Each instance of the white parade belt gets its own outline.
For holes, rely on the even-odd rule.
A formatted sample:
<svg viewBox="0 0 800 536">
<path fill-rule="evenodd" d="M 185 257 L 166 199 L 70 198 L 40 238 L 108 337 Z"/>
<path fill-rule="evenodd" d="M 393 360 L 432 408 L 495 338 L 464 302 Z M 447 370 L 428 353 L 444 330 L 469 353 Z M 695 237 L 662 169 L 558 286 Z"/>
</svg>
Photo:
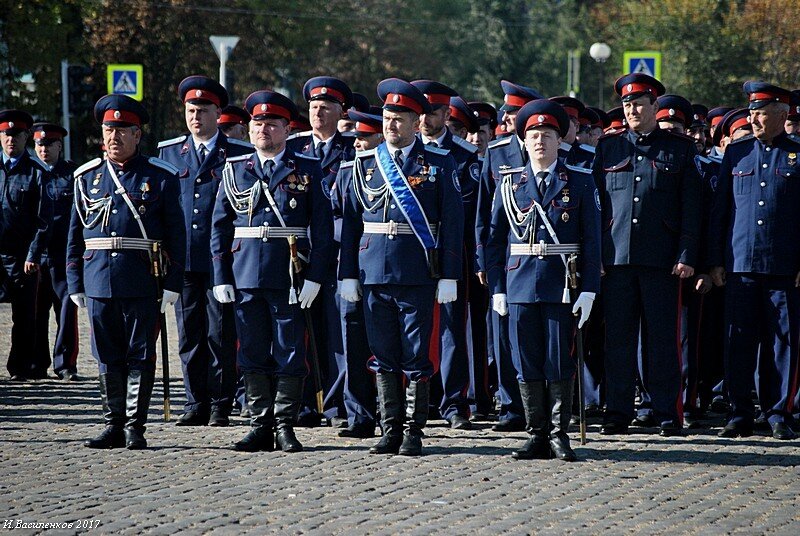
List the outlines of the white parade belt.
<svg viewBox="0 0 800 536">
<path fill-rule="evenodd" d="M 248 238 L 261 239 L 266 241 L 270 238 L 288 238 L 293 235 L 299 238 L 303 238 L 307 237 L 307 227 L 281 227 L 259 226 L 257 227 L 236 227 L 234 233 L 234 238 Z"/>
<path fill-rule="evenodd" d="M 522 244 L 515 243 L 510 245 L 510 255 L 538 256 L 559 255 L 566 255 L 580 252 L 580 244 L 554 244 L 550 243 Z"/>
<path fill-rule="evenodd" d="M 387 222 L 363 222 L 363 232 L 366 234 L 383 234 L 388 235 L 391 237 L 398 235 L 411 235 L 415 234 L 412 228 L 409 224 L 391 221 Z M 435 240 L 438 229 L 438 224 L 431 225 L 430 231 Z"/>
<path fill-rule="evenodd" d="M 140 238 L 120 237 L 105 237 L 101 238 L 91 238 L 85 240 L 85 246 L 86 250 L 130 250 L 153 251 L 157 251 L 160 246 L 161 241 Z"/>
</svg>

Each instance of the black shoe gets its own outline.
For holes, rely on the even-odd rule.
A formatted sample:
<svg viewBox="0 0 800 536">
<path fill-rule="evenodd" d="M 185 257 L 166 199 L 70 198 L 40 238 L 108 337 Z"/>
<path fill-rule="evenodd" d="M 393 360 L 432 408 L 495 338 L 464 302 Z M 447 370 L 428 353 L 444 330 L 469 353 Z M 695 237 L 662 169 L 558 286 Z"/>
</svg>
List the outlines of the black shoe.
<svg viewBox="0 0 800 536">
<path fill-rule="evenodd" d="M 238 442 L 234 444 L 234 449 L 238 451 L 249 452 L 267 451 L 270 452 L 274 451 L 274 434 L 271 427 L 262 426 L 257 428 L 252 428 L 244 438 Z"/>
<path fill-rule="evenodd" d="M 779 440 L 791 440 L 797 438 L 797 435 L 793 430 L 786 422 L 782 422 L 771 423 L 772 437 Z"/>
<path fill-rule="evenodd" d="M 587 404 L 585 408 L 585 414 L 587 418 L 591 418 L 602 417 L 603 411 L 601 407 L 596 404 Z"/>
<path fill-rule="evenodd" d="M 14 374 L 10 376 L 10 381 L 15 382 L 23 382 L 27 381 L 28 378 L 21 374 Z"/>
<path fill-rule="evenodd" d="M 753 422 L 753 429 L 759 431 L 767 432 L 771 433 L 772 429 L 771 424 L 768 419 L 765 413 L 759 411 L 759 413 Z"/>
<path fill-rule="evenodd" d="M 628 426 L 618 422 L 610 421 L 603 424 L 598 432 L 602 435 L 624 435 L 628 434 Z"/>
<path fill-rule="evenodd" d="M 375 423 L 355 423 L 338 432 L 338 437 L 357 438 L 373 438 L 375 435 Z"/>
<path fill-rule="evenodd" d="M 96 437 L 83 442 L 85 447 L 96 449 L 101 449 L 124 448 L 126 444 L 125 436 L 121 428 L 113 426 L 108 426 Z"/>
<path fill-rule="evenodd" d="M 734 422 L 732 421 L 727 423 L 723 429 L 718 433 L 718 437 L 730 438 L 741 437 L 748 437 L 752 436 L 753 430 L 752 424 L 747 424 L 740 422 Z"/>
<path fill-rule="evenodd" d="M 652 414 L 639 414 L 631 421 L 631 426 L 638 427 L 645 427 L 649 428 L 658 426 Z"/>
<path fill-rule="evenodd" d="M 402 443 L 397 453 L 404 456 L 420 456 L 422 453 L 422 439 L 419 435 L 405 434 L 404 433 Z"/>
<path fill-rule="evenodd" d="M 551 455 L 551 450 L 546 437 L 543 437 L 532 435 L 526 442 L 521 450 L 512 451 L 512 457 L 519 460 L 540 459 L 550 459 Z"/>
<path fill-rule="evenodd" d="M 398 454 L 402 443 L 403 443 L 403 435 L 392 435 L 384 434 L 378 443 L 369 449 L 370 454 Z"/>
<path fill-rule="evenodd" d="M 526 430 L 526 425 L 523 420 L 511 419 L 507 419 L 498 421 L 492 428 L 493 431 L 498 432 L 517 432 Z"/>
<path fill-rule="evenodd" d="M 209 422 L 209 416 L 207 413 L 196 410 L 188 410 L 176 421 L 176 426 L 206 426 Z"/>
<path fill-rule="evenodd" d="M 322 422 L 320 414 L 316 412 L 310 412 L 300 416 L 297 420 L 296 427 L 317 427 L 321 426 Z"/>
<path fill-rule="evenodd" d="M 568 462 L 572 462 L 577 461 L 577 456 L 570 446 L 569 439 L 565 433 L 560 433 L 551 437 L 549 442 L 549 446 L 552 452 L 553 458 Z"/>
<path fill-rule="evenodd" d="M 665 423 L 660 426 L 660 430 L 659 434 L 663 437 L 674 437 L 682 435 L 682 429 L 678 424 L 674 423 Z"/>
<path fill-rule="evenodd" d="M 124 430 L 125 446 L 128 450 L 141 450 L 147 448 L 147 443 L 142 432 L 133 428 L 126 427 Z"/>
<path fill-rule="evenodd" d="M 208 423 L 209 426 L 222 427 L 227 427 L 230 423 L 229 414 L 225 411 L 221 409 L 216 408 L 211 411 Z"/>
<path fill-rule="evenodd" d="M 730 412 L 731 408 L 729 403 L 721 396 L 716 396 L 712 401 L 709 407 L 710 411 L 716 413 L 722 414 L 726 414 Z"/>
<path fill-rule="evenodd" d="M 76 372 L 68 370 L 63 370 L 58 373 L 58 377 L 63 381 L 70 382 L 78 382 L 85 381 L 85 378 L 79 376 Z"/>
<path fill-rule="evenodd" d="M 46 370 L 33 370 L 28 373 L 27 376 L 30 379 L 36 380 L 45 379 L 50 379 Z"/>
<path fill-rule="evenodd" d="M 472 423 L 466 418 L 461 415 L 457 414 L 450 419 L 450 426 L 452 429 L 471 430 L 472 428 Z"/>
<path fill-rule="evenodd" d="M 295 433 L 291 427 L 283 427 L 277 431 L 275 438 L 276 447 L 282 451 L 291 453 L 294 452 L 299 452 L 303 451 L 303 446 L 296 437 Z"/>
<path fill-rule="evenodd" d="M 701 413 L 693 413 L 684 414 L 684 426 L 688 429 L 697 429 L 702 428 L 702 423 L 699 421 L 705 416 Z"/>
<path fill-rule="evenodd" d="M 246 406 L 241 409 L 240 413 L 240 417 L 242 418 L 249 419 L 252 417 L 252 413 L 250 407 Z"/>
<path fill-rule="evenodd" d="M 477 411 L 472 413 L 469 420 L 472 422 L 480 422 L 488 420 L 488 412 Z"/>
</svg>

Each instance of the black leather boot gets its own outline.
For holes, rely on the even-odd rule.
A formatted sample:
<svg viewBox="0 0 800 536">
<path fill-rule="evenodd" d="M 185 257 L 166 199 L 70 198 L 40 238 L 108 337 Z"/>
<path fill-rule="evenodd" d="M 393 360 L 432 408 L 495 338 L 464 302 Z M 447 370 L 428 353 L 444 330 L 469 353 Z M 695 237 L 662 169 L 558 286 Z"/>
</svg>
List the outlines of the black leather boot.
<svg viewBox="0 0 800 536">
<path fill-rule="evenodd" d="M 571 379 L 557 382 L 549 382 L 547 389 L 551 417 L 550 446 L 554 458 L 566 461 L 572 462 L 577 460 L 577 456 L 570 446 L 568 431 L 571 415 L 573 381 Z"/>
<path fill-rule="evenodd" d="M 404 401 L 403 397 L 402 376 L 398 374 L 378 372 L 376 376 L 376 381 L 383 434 L 379 442 L 368 451 L 374 454 L 397 454 L 403 441 Z"/>
<path fill-rule="evenodd" d="M 418 456 L 422 454 L 422 430 L 427 422 L 429 398 L 429 383 L 427 380 L 423 381 L 410 381 L 406 390 L 406 420 L 404 429 L 403 440 L 398 453 L 407 456 Z"/>
<path fill-rule="evenodd" d="M 126 376 L 124 369 L 111 371 L 101 374 L 99 378 L 100 391 L 103 409 L 103 416 L 106 427 L 98 436 L 85 442 L 84 447 L 99 449 L 120 448 L 125 447 L 125 438 L 123 430 L 125 422 L 126 387 Z"/>
<path fill-rule="evenodd" d="M 155 375 L 154 370 L 147 370 L 129 370 L 127 380 L 127 400 L 126 415 L 127 419 L 124 431 L 126 448 L 130 450 L 136 450 L 148 448 L 144 435 Z"/>
<path fill-rule="evenodd" d="M 244 438 L 234 445 L 235 450 L 248 452 L 267 451 L 274 451 L 274 419 L 273 415 L 274 381 L 272 376 L 265 374 L 248 372 L 244 374 L 244 379 L 246 395 L 251 412 L 251 429 Z"/>
<path fill-rule="evenodd" d="M 548 432 L 549 424 L 547 418 L 550 412 L 546 402 L 546 390 L 544 381 L 525 382 L 519 381 L 519 385 L 526 421 L 526 431 L 531 435 L 521 449 L 512 452 L 512 457 L 520 460 L 535 459 L 551 459 L 551 450 L 548 440 Z"/>
<path fill-rule="evenodd" d="M 293 429 L 296 422 L 302 399 L 303 377 L 277 376 L 276 391 L 274 407 L 276 426 L 275 444 L 277 448 L 285 452 L 299 452 L 304 449 L 296 436 Z"/>
</svg>

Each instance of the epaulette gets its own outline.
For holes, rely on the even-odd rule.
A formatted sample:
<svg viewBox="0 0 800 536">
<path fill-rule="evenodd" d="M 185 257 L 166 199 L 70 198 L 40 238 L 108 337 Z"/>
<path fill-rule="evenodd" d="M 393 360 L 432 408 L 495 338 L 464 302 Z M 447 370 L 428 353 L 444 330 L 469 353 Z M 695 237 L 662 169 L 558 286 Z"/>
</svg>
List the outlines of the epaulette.
<svg viewBox="0 0 800 536">
<path fill-rule="evenodd" d="M 493 140 L 493 141 L 489 143 L 488 148 L 492 148 L 501 146 L 509 144 L 511 142 L 512 136 L 509 135 L 499 139 Z"/>
<path fill-rule="evenodd" d="M 87 172 L 96 168 L 100 166 L 103 161 L 104 160 L 98 157 L 85 163 L 76 169 L 73 174 L 74 177 L 77 178 Z"/>
<path fill-rule="evenodd" d="M 349 168 L 353 166 L 354 165 L 354 161 L 350 160 L 346 161 L 343 161 L 340 163 L 339 170 Z"/>
<path fill-rule="evenodd" d="M 449 154 L 450 152 L 449 150 L 438 147 L 436 147 L 425 145 L 425 150 L 433 153 L 436 154 L 444 156 Z"/>
<path fill-rule="evenodd" d="M 696 155 L 695 158 L 696 161 L 703 164 L 708 164 L 712 163 L 712 162 L 711 158 L 701 155 Z"/>
<path fill-rule="evenodd" d="M 232 163 L 241 161 L 249 159 L 252 155 L 252 153 L 250 154 L 240 155 L 227 158 L 226 161 Z"/>
<path fill-rule="evenodd" d="M 559 145 L 559 149 L 566 152 L 570 152 L 572 149 L 572 145 L 562 141 Z"/>
<path fill-rule="evenodd" d="M 158 150 L 159 149 L 181 143 L 185 142 L 189 138 L 188 134 L 185 134 L 172 139 L 160 141 L 157 145 Z"/>
<path fill-rule="evenodd" d="M 564 166 L 569 170 L 575 172 L 585 173 L 588 174 L 592 174 L 592 173 L 591 169 L 578 166 L 576 166 L 570 165 L 565 163 Z"/>
<path fill-rule="evenodd" d="M 356 154 L 356 158 L 369 157 L 371 157 L 375 155 L 375 150 L 374 148 L 362 151 L 358 151 Z"/>
<path fill-rule="evenodd" d="M 515 173 L 519 173 L 523 171 L 524 171 L 525 167 L 521 167 L 505 169 L 501 169 L 499 174 L 503 175 Z"/>
<path fill-rule="evenodd" d="M 226 139 L 229 144 L 236 145 L 250 149 L 254 149 L 254 147 L 251 143 L 241 140 L 234 138 L 230 138 L 230 137 Z"/>
<path fill-rule="evenodd" d="M 799 144 L 800 144 L 800 136 L 795 135 L 797 134 L 791 133 L 793 134 L 788 134 L 787 138 L 793 142 Z"/>
<path fill-rule="evenodd" d="M 580 144 L 579 147 L 583 150 L 590 153 L 595 154 L 597 149 L 593 146 L 586 144 Z"/>
<path fill-rule="evenodd" d="M 149 157 L 148 160 L 149 163 L 172 174 L 176 175 L 180 172 L 178 168 L 168 162 L 155 157 Z"/>
<path fill-rule="evenodd" d="M 478 148 L 474 145 L 470 143 L 462 138 L 454 135 L 452 139 L 454 143 L 471 154 L 477 153 Z"/>
<path fill-rule="evenodd" d="M 295 157 L 302 158 L 311 161 L 315 161 L 317 162 L 321 160 L 316 156 L 303 154 L 304 153 L 295 152 Z"/>
<path fill-rule="evenodd" d="M 310 131 L 297 132 L 292 134 L 287 137 L 287 141 L 295 139 L 304 136 L 308 136 L 312 134 L 312 131 L 308 130 Z"/>
</svg>

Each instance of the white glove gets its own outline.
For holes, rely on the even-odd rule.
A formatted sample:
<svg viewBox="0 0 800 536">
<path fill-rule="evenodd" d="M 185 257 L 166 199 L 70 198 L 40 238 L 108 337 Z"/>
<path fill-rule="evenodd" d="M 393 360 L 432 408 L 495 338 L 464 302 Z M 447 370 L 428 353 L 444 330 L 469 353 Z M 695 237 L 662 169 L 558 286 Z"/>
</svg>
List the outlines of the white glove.
<svg viewBox="0 0 800 536">
<path fill-rule="evenodd" d="M 591 292 L 581 292 L 576 301 L 573 307 L 572 313 L 577 316 L 580 310 L 580 316 L 578 322 L 578 329 L 581 329 L 587 320 L 589 319 L 595 297 L 595 293 Z"/>
<path fill-rule="evenodd" d="M 212 293 L 215 299 L 220 303 L 231 303 L 235 301 L 235 297 L 234 288 L 232 285 L 215 285 L 212 290 Z"/>
<path fill-rule="evenodd" d="M 362 293 L 359 281 L 358 279 L 343 279 L 340 286 L 340 295 L 346 302 L 354 303 L 360 300 Z"/>
<path fill-rule="evenodd" d="M 437 285 L 436 298 L 439 304 L 444 304 L 452 302 L 457 299 L 457 280 L 447 279 L 440 279 Z"/>
<path fill-rule="evenodd" d="M 175 292 L 164 289 L 162 296 L 160 311 L 163 315 L 165 313 L 168 306 L 175 304 L 180 296 L 180 294 Z"/>
<path fill-rule="evenodd" d="M 493 294 L 492 297 L 492 309 L 496 312 L 501 316 L 508 316 L 507 294 Z"/>
<path fill-rule="evenodd" d="M 304 309 L 309 308 L 319 292 L 322 284 L 307 280 L 303 284 L 299 297 L 300 306 Z"/>
<path fill-rule="evenodd" d="M 76 293 L 70 295 L 70 298 L 75 305 L 79 308 L 87 308 L 87 299 L 85 293 Z"/>
</svg>

